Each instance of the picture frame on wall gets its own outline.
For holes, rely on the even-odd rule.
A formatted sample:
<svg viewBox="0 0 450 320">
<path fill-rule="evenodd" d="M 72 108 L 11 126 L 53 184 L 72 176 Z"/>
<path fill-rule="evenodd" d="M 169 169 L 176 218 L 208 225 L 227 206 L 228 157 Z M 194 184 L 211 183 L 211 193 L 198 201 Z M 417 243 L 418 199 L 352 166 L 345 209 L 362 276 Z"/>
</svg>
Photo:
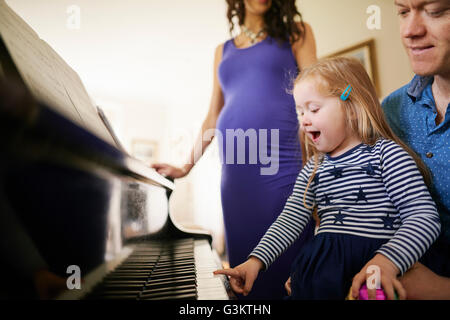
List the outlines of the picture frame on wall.
<svg viewBox="0 0 450 320">
<path fill-rule="evenodd" d="M 140 160 L 149 165 L 156 162 L 158 159 L 158 144 L 155 140 L 139 139 L 133 139 L 131 146 L 131 153 L 136 159 Z"/>
<path fill-rule="evenodd" d="M 378 76 L 376 59 L 375 52 L 375 39 L 370 39 L 365 41 L 364 41 L 327 55 L 326 57 L 336 57 L 340 56 L 351 57 L 358 59 L 362 63 L 366 70 L 373 83 L 377 94 L 380 98 L 380 92 Z"/>
</svg>

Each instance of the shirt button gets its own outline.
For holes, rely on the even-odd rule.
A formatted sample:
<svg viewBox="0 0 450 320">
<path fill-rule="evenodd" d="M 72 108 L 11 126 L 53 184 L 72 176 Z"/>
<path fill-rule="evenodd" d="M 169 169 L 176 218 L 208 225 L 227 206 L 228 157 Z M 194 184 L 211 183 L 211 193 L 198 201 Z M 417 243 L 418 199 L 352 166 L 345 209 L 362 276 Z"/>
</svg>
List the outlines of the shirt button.
<svg viewBox="0 0 450 320">
<path fill-rule="evenodd" d="M 432 158 L 433 157 L 433 153 L 431 152 L 427 152 L 426 155 L 427 158 Z"/>
</svg>

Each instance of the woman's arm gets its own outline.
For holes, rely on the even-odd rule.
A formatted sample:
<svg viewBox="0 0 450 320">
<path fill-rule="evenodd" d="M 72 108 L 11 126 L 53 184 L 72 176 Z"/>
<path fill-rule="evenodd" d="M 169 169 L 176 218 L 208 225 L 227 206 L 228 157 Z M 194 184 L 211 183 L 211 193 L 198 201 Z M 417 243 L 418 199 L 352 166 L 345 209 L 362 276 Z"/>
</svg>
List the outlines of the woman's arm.
<svg viewBox="0 0 450 320">
<path fill-rule="evenodd" d="M 292 49 L 294 56 L 296 60 L 299 71 L 300 71 L 317 61 L 316 50 L 316 45 L 314 35 L 311 26 L 305 22 L 303 22 L 304 28 L 300 22 L 298 25 L 299 29 L 303 31 L 303 36 L 292 45 Z M 299 128 L 299 140 L 302 147 L 302 160 L 304 165 L 307 160 L 305 156 L 306 152 L 303 141 L 304 137 L 302 135 L 300 127 Z"/>
<path fill-rule="evenodd" d="M 222 59 L 223 44 L 222 44 L 215 48 L 213 83 L 213 89 L 208 113 L 203 122 L 201 129 L 195 142 L 189 158 L 186 164 L 181 169 L 167 164 L 155 164 L 151 166 L 156 169 L 158 173 L 170 176 L 174 178 L 181 178 L 188 174 L 197 161 L 199 160 L 204 152 L 211 142 L 214 136 L 214 130 L 216 127 L 216 123 L 221 110 L 224 104 L 224 100 L 222 90 L 218 78 L 218 68 Z M 208 139 L 204 140 L 203 138 L 206 132 L 208 132 Z"/>
<path fill-rule="evenodd" d="M 293 43 L 292 48 L 293 53 L 300 71 L 306 67 L 316 62 L 317 61 L 316 46 L 315 38 L 311 27 L 307 22 L 303 22 L 304 28 L 299 22 L 298 25 L 299 29 L 303 31 L 303 35 L 300 39 Z"/>
</svg>

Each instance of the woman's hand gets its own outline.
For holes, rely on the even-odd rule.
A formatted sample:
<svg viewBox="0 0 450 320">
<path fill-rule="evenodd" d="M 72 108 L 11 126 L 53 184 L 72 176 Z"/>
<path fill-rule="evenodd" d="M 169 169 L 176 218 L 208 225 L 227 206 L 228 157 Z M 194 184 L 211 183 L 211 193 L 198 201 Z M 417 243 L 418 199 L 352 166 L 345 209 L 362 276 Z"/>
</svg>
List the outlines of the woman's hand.
<svg viewBox="0 0 450 320">
<path fill-rule="evenodd" d="M 245 262 L 239 265 L 234 268 L 228 269 L 223 269 L 214 271 L 214 275 L 221 274 L 226 275 L 230 277 L 230 285 L 234 292 L 247 296 L 251 289 L 253 284 L 257 277 L 259 272 L 263 267 L 263 262 L 257 258 L 252 256 Z"/>
<path fill-rule="evenodd" d="M 395 300 L 395 290 L 397 291 L 398 297 L 401 301 L 402 300 L 406 299 L 406 292 L 404 288 L 400 282 L 397 278 L 399 271 L 395 264 L 382 254 L 376 254 L 373 259 L 370 260 L 353 279 L 352 286 L 352 296 L 356 299 L 358 298 L 361 285 L 366 282 L 367 273 L 366 272 L 367 268 L 372 265 L 377 265 L 380 269 L 381 286 L 389 300 Z M 369 300 L 374 300 L 376 296 L 376 289 L 368 289 Z"/>
<path fill-rule="evenodd" d="M 291 291 L 291 277 L 289 277 L 287 281 L 285 283 L 285 288 L 287 292 L 288 295 L 290 296 L 292 292 Z"/>
<path fill-rule="evenodd" d="M 150 166 L 155 169 L 160 174 L 174 178 L 181 178 L 187 175 L 188 171 L 184 168 L 178 168 L 168 164 L 163 163 L 159 164 L 154 164 Z"/>
</svg>

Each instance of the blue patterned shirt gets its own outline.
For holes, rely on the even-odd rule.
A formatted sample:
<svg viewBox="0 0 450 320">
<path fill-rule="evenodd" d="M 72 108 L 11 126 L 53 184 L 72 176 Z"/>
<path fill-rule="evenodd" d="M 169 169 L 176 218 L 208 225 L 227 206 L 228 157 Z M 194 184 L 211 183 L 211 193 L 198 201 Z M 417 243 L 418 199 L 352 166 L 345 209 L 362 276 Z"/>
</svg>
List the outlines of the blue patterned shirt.
<svg viewBox="0 0 450 320">
<path fill-rule="evenodd" d="M 435 204 L 412 157 L 392 140 L 381 139 L 373 146 L 361 144 L 337 157 L 324 156 L 317 169 L 315 177 L 307 189 L 306 187 L 314 167 L 313 158 L 308 162 L 298 176 L 292 193 L 288 199 L 282 212 L 266 233 L 250 255 L 259 258 L 264 264 L 266 268 L 298 238 L 312 215 L 312 207 L 316 206 L 320 222 L 318 233 L 324 232 L 345 234 L 388 240 L 377 251 L 391 260 L 402 273 L 409 269 L 425 252 L 437 238 L 440 232 L 440 223 Z M 304 194 L 306 206 L 303 204 Z M 362 265 L 368 261 L 361 261 Z"/>
<path fill-rule="evenodd" d="M 388 123 L 396 134 L 401 139 L 415 151 L 421 158 L 430 170 L 432 177 L 432 184 L 430 192 L 437 206 L 442 225 L 442 239 L 445 243 L 450 244 L 450 107 L 450 103 L 447 107 L 444 119 L 440 124 L 436 125 L 435 120 L 437 114 L 436 107 L 431 88 L 434 78 L 432 77 L 422 77 L 416 75 L 410 83 L 397 90 L 391 94 L 384 100 L 382 104 Z"/>
</svg>

